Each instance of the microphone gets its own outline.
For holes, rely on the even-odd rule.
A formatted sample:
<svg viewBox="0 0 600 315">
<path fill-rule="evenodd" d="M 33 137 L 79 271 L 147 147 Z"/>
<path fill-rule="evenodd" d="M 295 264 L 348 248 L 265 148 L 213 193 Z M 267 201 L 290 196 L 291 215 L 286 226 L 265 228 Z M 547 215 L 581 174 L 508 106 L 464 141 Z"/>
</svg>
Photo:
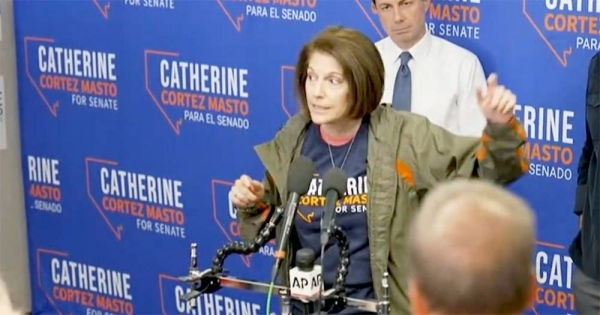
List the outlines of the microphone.
<svg viewBox="0 0 600 315">
<path fill-rule="evenodd" d="M 321 265 L 315 265 L 315 254 L 313 250 L 305 248 L 297 251 L 296 254 L 296 266 L 290 270 L 289 274 L 291 287 L 290 289 L 290 293 L 292 297 L 302 300 L 306 302 L 314 299 L 319 295 L 321 287 Z"/>
<path fill-rule="evenodd" d="M 293 220 L 296 214 L 297 209 L 300 196 L 304 195 L 308 192 L 310 184 L 316 171 L 316 166 L 312 161 L 302 156 L 298 156 L 291 164 L 289 168 L 288 175 L 287 186 L 289 194 L 288 200 L 285 206 L 283 214 L 284 218 L 285 218 L 281 236 L 276 248 L 275 255 L 277 259 L 276 264 L 276 269 L 279 269 L 279 265 L 285 257 L 285 252 L 288 242 L 292 226 Z"/>
<path fill-rule="evenodd" d="M 329 239 L 329 234 L 334 217 L 337 201 L 343 197 L 347 186 L 347 175 L 340 169 L 335 167 L 326 172 L 323 178 L 323 189 L 326 198 L 323 216 L 321 222 L 321 245 L 325 246 Z"/>
</svg>

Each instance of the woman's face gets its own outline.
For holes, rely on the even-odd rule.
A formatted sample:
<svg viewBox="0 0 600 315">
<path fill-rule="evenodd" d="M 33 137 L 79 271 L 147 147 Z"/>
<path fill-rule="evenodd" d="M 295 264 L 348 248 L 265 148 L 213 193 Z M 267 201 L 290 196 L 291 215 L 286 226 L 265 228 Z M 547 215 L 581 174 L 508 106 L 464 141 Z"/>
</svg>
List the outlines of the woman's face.
<svg viewBox="0 0 600 315">
<path fill-rule="evenodd" d="M 307 78 L 305 83 L 306 97 L 311 118 L 313 122 L 318 125 L 330 124 L 335 123 L 346 118 L 349 106 L 349 86 L 344 76 L 343 70 L 337 61 L 330 55 L 318 52 L 314 52 L 309 59 L 307 73 Z"/>
</svg>

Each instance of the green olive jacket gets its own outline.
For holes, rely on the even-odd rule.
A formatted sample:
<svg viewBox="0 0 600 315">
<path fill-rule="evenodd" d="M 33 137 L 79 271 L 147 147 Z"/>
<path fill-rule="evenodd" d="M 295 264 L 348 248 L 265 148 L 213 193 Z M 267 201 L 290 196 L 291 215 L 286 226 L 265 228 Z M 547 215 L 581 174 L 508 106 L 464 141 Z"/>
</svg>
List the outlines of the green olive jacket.
<svg viewBox="0 0 600 315">
<path fill-rule="evenodd" d="M 438 183 L 455 178 L 477 177 L 493 181 L 500 184 L 507 184 L 516 180 L 528 170 L 528 161 L 524 151 L 526 136 L 522 127 L 515 118 L 506 124 L 488 124 L 484 130 L 481 138 L 457 136 L 431 123 L 423 116 L 395 110 L 389 105 L 383 104 L 371 113 L 368 137 L 367 173 L 369 192 L 367 209 L 371 267 L 373 283 L 377 298 L 382 295 L 381 280 L 386 269 L 389 273 L 391 314 L 410 314 L 407 286 L 408 267 L 407 262 L 407 233 L 411 220 L 418 210 L 423 196 Z M 247 242 L 254 239 L 268 217 L 266 210 L 285 204 L 288 194 L 286 183 L 290 162 L 300 153 L 310 119 L 307 115 L 300 113 L 291 118 L 271 141 L 254 147 L 267 172 L 263 181 L 266 191 L 263 201 L 271 207 L 253 208 L 238 211 L 241 237 Z M 280 279 L 287 283 L 292 248 L 288 247 L 287 256 L 282 265 Z M 281 223 L 277 230 L 277 239 L 280 238 Z"/>
</svg>

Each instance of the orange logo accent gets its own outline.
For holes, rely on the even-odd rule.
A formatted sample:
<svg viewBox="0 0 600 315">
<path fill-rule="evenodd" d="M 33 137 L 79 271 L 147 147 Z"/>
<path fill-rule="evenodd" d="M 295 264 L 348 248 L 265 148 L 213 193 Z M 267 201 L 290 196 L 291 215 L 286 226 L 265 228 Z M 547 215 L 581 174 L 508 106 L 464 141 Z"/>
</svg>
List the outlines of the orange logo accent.
<svg viewBox="0 0 600 315">
<path fill-rule="evenodd" d="M 65 258 L 70 255 L 66 252 L 51 250 L 52 249 L 37 248 L 36 253 L 37 285 L 40 290 L 48 300 L 50 304 L 59 315 L 68 315 L 61 311 L 58 307 L 57 302 L 53 298 L 53 296 L 43 284 L 42 275 L 42 258 L 44 255 L 48 255 L 57 257 L 61 257 Z"/>
<path fill-rule="evenodd" d="M 375 22 L 377 19 L 377 15 L 372 8 L 372 4 L 371 6 L 372 1 L 370 0 L 355 0 L 355 2 L 358 6 L 361 12 L 362 13 L 373 28 L 380 38 L 383 38 L 387 36 L 387 35 L 383 29 L 381 28 L 379 24 Z"/>
<path fill-rule="evenodd" d="M 54 39 L 50 38 L 34 37 L 28 36 L 24 38 L 25 69 L 27 77 L 49 110 L 51 114 L 55 117 L 57 116 L 57 111 L 59 106 L 59 102 L 57 101 L 52 102 L 48 100 L 42 91 L 41 87 L 38 84 L 31 73 L 31 66 L 29 60 L 29 46 L 30 42 L 47 43 L 54 43 L 55 41 Z"/>
<path fill-rule="evenodd" d="M 179 53 L 175 52 L 171 52 L 154 50 L 146 50 L 144 53 L 144 67 L 145 87 L 147 92 L 150 96 L 152 100 L 166 120 L 175 133 L 175 134 L 180 135 L 181 130 L 181 126 L 183 122 L 183 118 L 176 119 L 172 119 L 167 113 L 154 93 L 150 86 L 149 71 L 149 57 L 153 55 L 158 56 L 178 57 Z"/>
<path fill-rule="evenodd" d="M 297 113 L 298 110 L 295 104 L 293 97 L 293 87 L 295 67 L 287 65 L 283 65 L 281 68 L 281 106 L 283 111 L 288 118 L 290 118 Z"/>
<path fill-rule="evenodd" d="M 171 275 L 165 274 L 159 274 L 158 277 L 159 292 L 161 309 L 161 314 L 164 315 L 172 314 L 170 304 L 165 297 L 173 297 L 172 290 L 168 290 L 171 286 L 176 285 L 180 285 L 184 287 L 189 286 L 176 277 Z"/>
<path fill-rule="evenodd" d="M 531 13 L 531 7 L 527 5 L 529 4 L 532 6 L 536 4 L 540 4 L 544 2 L 542 1 L 522 0 L 522 11 L 525 16 L 529 22 L 533 27 L 542 40 L 555 57 L 563 67 L 567 67 L 568 61 L 567 56 L 571 55 L 573 51 L 572 47 L 570 46 L 564 49 L 560 49 L 556 48 L 555 44 L 550 41 L 540 27 L 536 22 L 534 18 Z"/>
<path fill-rule="evenodd" d="M 223 197 L 229 197 L 227 193 L 233 185 L 234 183 L 217 179 L 213 179 L 211 183 L 213 217 L 214 221 L 227 239 L 228 242 L 233 241 L 233 237 L 239 238 L 239 226 L 237 225 L 237 221 L 231 221 L 229 225 L 221 221 L 218 214 L 226 212 L 226 209 L 223 209 L 224 202 L 218 202 L 221 200 L 228 200 Z M 246 256 L 238 255 L 246 267 L 250 268 L 250 259 L 251 255 Z M 228 225 L 228 229 L 224 227 Z"/>
<path fill-rule="evenodd" d="M 306 215 L 306 216 L 301 213 L 303 212 L 298 211 L 297 213 L 304 221 L 308 223 L 312 223 L 314 221 L 312 221 L 314 217 L 314 212 L 311 212 Z"/>
<path fill-rule="evenodd" d="M 109 15 L 109 10 L 111 6 L 111 4 L 109 0 L 92 0 L 94 4 L 101 14 L 105 19 L 108 19 Z"/>
<path fill-rule="evenodd" d="M 116 166 L 119 164 L 115 161 L 90 157 L 85 158 L 86 189 L 88 197 L 96 209 L 100 214 L 109 228 L 115 236 L 117 240 L 121 240 L 122 237 L 123 227 L 122 225 L 117 225 L 112 223 L 102 209 L 99 202 L 96 199 L 92 191 L 92 188 L 90 180 L 90 164 L 94 163 L 108 165 L 112 166 Z"/>
<path fill-rule="evenodd" d="M 224 6 L 223 0 L 216 0 L 217 3 L 225 15 L 229 20 L 235 29 L 239 32 L 241 31 L 241 24 L 244 19 L 244 15 L 240 14 L 236 17 L 235 17 L 230 13 L 225 5 Z"/>
</svg>

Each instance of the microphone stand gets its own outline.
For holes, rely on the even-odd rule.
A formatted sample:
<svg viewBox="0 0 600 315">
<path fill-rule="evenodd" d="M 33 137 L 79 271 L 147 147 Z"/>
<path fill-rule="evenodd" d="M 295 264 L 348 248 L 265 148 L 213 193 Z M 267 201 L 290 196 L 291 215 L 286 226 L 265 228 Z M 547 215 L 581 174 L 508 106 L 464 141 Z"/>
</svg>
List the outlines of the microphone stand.
<svg viewBox="0 0 600 315">
<path fill-rule="evenodd" d="M 197 243 L 191 243 L 190 265 L 188 275 L 179 277 L 181 281 L 189 283 L 190 291 L 182 295 L 181 299 L 189 302 L 190 308 L 197 308 L 196 299 L 203 294 L 209 294 L 219 291 L 222 287 L 239 289 L 268 294 L 270 285 L 265 283 L 226 276 L 223 266 L 225 259 L 232 254 L 246 255 L 255 253 L 269 241 L 275 232 L 275 228 L 282 219 L 283 209 L 278 207 L 269 221 L 252 242 L 229 242 L 222 246 L 217 252 L 212 262 L 212 267 L 199 272 L 197 261 Z M 344 284 L 349 262 L 348 258 L 348 245 L 345 233 L 338 227 L 333 226 L 332 233 L 338 242 L 341 258 L 335 283 L 333 288 L 322 292 L 323 299 L 331 304 L 331 310 L 340 310 L 348 306 L 368 312 L 385 315 L 389 314 L 389 296 L 384 293 L 384 300 L 380 302 L 350 298 L 346 297 Z M 274 285 L 274 293 L 282 298 L 281 303 L 282 315 L 292 315 L 290 291 L 289 287 Z M 384 276 L 383 282 L 387 285 L 387 272 Z M 387 292 L 385 286 L 383 292 Z"/>
<path fill-rule="evenodd" d="M 328 230 L 329 237 L 335 238 L 339 249 L 340 260 L 339 263 L 336 278 L 332 289 L 333 298 L 331 293 L 329 297 L 322 298 L 321 293 L 318 303 L 317 311 L 314 315 L 321 315 L 322 308 L 328 309 L 329 312 L 333 311 L 338 312 L 342 310 L 347 305 L 345 286 L 345 279 L 348 273 L 349 259 L 349 244 L 345 232 L 339 227 L 331 224 Z M 323 267 L 321 270 L 321 283 L 322 291 L 324 291 L 323 284 Z M 323 249 L 326 244 L 322 244 L 322 250 L 321 261 L 322 263 L 324 258 Z M 323 305 L 323 302 L 328 303 L 331 305 Z"/>
</svg>

